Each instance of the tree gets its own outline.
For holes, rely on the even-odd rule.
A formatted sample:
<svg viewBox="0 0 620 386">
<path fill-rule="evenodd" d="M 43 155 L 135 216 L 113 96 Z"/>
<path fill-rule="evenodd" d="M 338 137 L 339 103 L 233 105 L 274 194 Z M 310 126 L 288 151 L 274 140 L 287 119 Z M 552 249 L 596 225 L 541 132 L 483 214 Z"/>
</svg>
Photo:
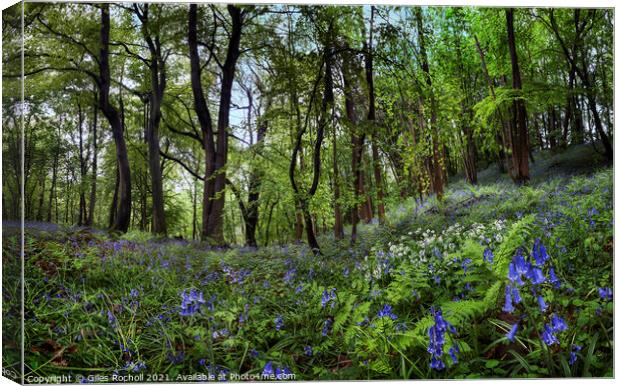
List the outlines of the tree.
<svg viewBox="0 0 620 386">
<path fill-rule="evenodd" d="M 241 37 L 244 11 L 232 5 L 227 6 L 232 23 L 224 64 L 218 64 L 222 72 L 219 107 L 216 132 L 214 132 L 212 120 L 203 91 L 201 76 L 202 70 L 198 50 L 197 27 L 197 4 L 191 4 L 189 11 L 188 40 L 190 57 L 192 90 L 194 98 L 194 107 L 199 120 L 202 133 L 205 155 L 205 170 L 203 202 L 203 226 L 201 234 L 203 239 L 209 240 L 215 245 L 225 245 L 222 223 L 225 198 L 224 191 L 226 180 L 226 173 L 225 169 L 228 153 L 228 133 L 231 93 L 237 60 L 240 54 L 239 46 Z M 214 40 L 210 44 L 211 54 L 208 61 L 213 57 L 213 48 Z"/>
<path fill-rule="evenodd" d="M 529 153 L 528 144 L 527 114 L 526 113 L 525 102 L 520 94 L 522 88 L 522 84 L 517 55 L 514 28 L 514 9 L 510 8 L 506 10 L 506 21 L 508 40 L 512 71 L 512 87 L 516 95 L 513 97 L 512 108 L 513 117 L 512 120 L 512 137 L 511 139 L 513 164 L 512 177 L 517 183 L 527 183 L 530 179 L 528 157 Z"/>
</svg>

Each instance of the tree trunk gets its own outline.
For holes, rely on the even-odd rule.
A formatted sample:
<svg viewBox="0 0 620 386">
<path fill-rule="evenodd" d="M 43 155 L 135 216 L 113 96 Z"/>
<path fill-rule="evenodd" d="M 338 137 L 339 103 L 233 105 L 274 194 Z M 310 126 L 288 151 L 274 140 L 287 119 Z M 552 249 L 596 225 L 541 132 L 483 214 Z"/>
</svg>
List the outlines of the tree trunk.
<svg viewBox="0 0 620 386">
<path fill-rule="evenodd" d="M 86 221 L 86 198 L 85 194 L 86 166 L 86 161 L 84 155 L 83 125 L 84 119 L 81 105 L 79 100 L 77 105 L 78 109 L 78 113 L 79 147 L 78 146 L 79 154 L 80 179 L 79 188 L 79 213 L 78 218 L 77 225 L 80 226 L 84 225 Z"/>
<path fill-rule="evenodd" d="M 116 221 L 116 217 L 118 209 L 118 201 L 120 181 L 120 175 L 118 166 L 117 162 L 115 170 L 115 187 L 113 195 L 113 199 L 110 207 L 109 218 L 109 228 L 113 227 Z"/>
<path fill-rule="evenodd" d="M 98 119 L 97 96 L 95 92 L 94 98 L 93 119 L 92 133 L 93 137 L 93 154 L 92 171 L 91 188 L 89 206 L 89 211 L 87 220 L 86 225 L 90 227 L 94 222 L 94 216 L 96 200 L 97 180 L 98 157 L 97 140 L 97 129 Z"/>
<path fill-rule="evenodd" d="M 520 184 L 529 182 L 528 143 L 527 116 L 526 117 L 525 101 L 521 98 L 515 98 L 513 101 L 513 139 L 512 143 L 513 171 L 512 177 L 514 181 Z M 517 55 L 513 22 L 514 13 L 514 9 L 508 8 L 506 12 L 508 39 L 508 43 L 511 61 L 512 73 L 512 88 L 520 92 L 522 85 Z"/>
<path fill-rule="evenodd" d="M 375 121 L 375 97 L 373 73 L 373 24 L 375 7 L 371 5 L 371 10 L 369 36 L 368 42 L 364 41 L 365 49 L 365 68 L 366 80 L 368 88 L 368 95 L 369 105 L 367 118 L 372 129 L 371 144 L 372 159 L 374 175 L 375 185 L 377 193 L 377 212 L 380 224 L 385 222 L 385 211 L 383 185 L 380 160 L 377 144 L 377 129 Z"/>
<path fill-rule="evenodd" d="M 134 4 L 134 9 L 142 23 L 141 30 L 148 47 L 150 55 L 149 62 L 150 80 L 149 103 L 149 118 L 147 123 L 146 136 L 146 140 L 148 148 L 148 161 L 152 198 L 152 233 L 165 236 L 167 233 L 164 208 L 164 197 L 160 155 L 159 133 L 159 129 L 161 118 L 161 105 L 166 85 L 165 59 L 162 55 L 160 39 L 158 31 L 153 37 L 149 29 L 149 4 L 145 3 L 141 13 L 138 6 Z"/>
<path fill-rule="evenodd" d="M 437 109 L 436 102 L 432 88 L 432 81 L 425 45 L 425 39 L 422 13 L 421 8 L 416 8 L 416 16 L 421 59 L 421 66 L 424 73 L 430 101 L 431 117 L 430 122 L 431 128 L 432 152 L 431 157 L 427 160 L 432 184 L 432 190 L 437 196 L 440 201 L 443 197 L 442 161 L 440 161 L 439 150 L 439 142 L 437 126 Z"/>
<path fill-rule="evenodd" d="M 59 157 L 58 151 L 54 151 L 54 157 L 52 171 L 52 178 L 49 198 L 49 202 L 47 216 L 47 222 L 52 222 L 52 211 L 53 207 L 54 199 L 56 195 L 57 171 L 58 167 Z M 56 222 L 58 222 L 58 215 L 56 215 Z"/>
<path fill-rule="evenodd" d="M 109 4 L 103 3 L 101 7 L 100 57 L 99 58 L 99 67 L 100 71 L 99 82 L 100 93 L 99 102 L 99 106 L 110 125 L 116 148 L 116 155 L 119 173 L 119 187 L 118 210 L 110 230 L 116 231 L 125 232 L 129 229 L 131 211 L 131 182 L 129 162 L 125 140 L 123 134 L 124 130 L 119 113 L 111 104 L 109 99 L 110 95 L 109 91 L 110 87 L 109 50 L 110 21 L 109 8 Z"/>
<path fill-rule="evenodd" d="M 203 200 L 203 221 L 201 235 L 203 239 L 208 240 L 214 245 L 223 246 L 225 242 L 223 232 L 223 212 L 225 200 L 224 190 L 226 183 L 225 169 L 228 152 L 228 132 L 230 105 L 236 65 L 240 52 L 239 47 L 243 23 L 241 9 L 229 4 L 227 8 L 231 17 L 232 23 L 225 61 L 222 66 L 222 77 L 217 126 L 217 148 L 214 141 L 212 121 L 203 92 L 201 82 L 201 65 L 199 59 L 197 33 L 197 5 L 191 3 L 189 13 L 188 41 L 190 54 L 191 78 L 195 109 L 197 113 L 203 135 L 205 154 L 205 184 Z"/>
<path fill-rule="evenodd" d="M 336 128 L 334 125 L 333 136 L 333 152 L 332 156 L 333 166 L 333 182 L 334 204 L 334 235 L 337 240 L 344 238 L 344 232 L 342 214 L 340 202 L 340 188 L 339 184 L 340 176 L 338 167 L 337 152 L 337 141 Z"/>
<path fill-rule="evenodd" d="M 355 91 L 359 89 L 356 79 L 354 74 L 358 73 L 355 57 L 345 50 L 342 66 L 342 72 L 344 84 L 345 107 L 347 119 L 351 133 L 351 168 L 353 175 L 353 183 L 354 201 L 351 210 L 351 244 L 355 243 L 357 236 L 357 225 L 360 219 L 359 214 L 361 210 L 361 197 L 363 189 L 363 183 L 361 166 L 361 162 L 363 151 L 363 145 L 365 138 L 365 132 L 358 133 L 359 128 L 354 99 Z"/>
<path fill-rule="evenodd" d="M 321 255 L 320 247 L 316 239 L 311 214 L 309 210 L 309 200 L 315 195 L 319 182 L 321 167 L 321 148 L 324 136 L 325 128 L 329 120 L 328 111 L 332 108 L 334 100 L 333 87 L 332 71 L 333 49 L 331 45 L 331 41 L 326 41 L 324 48 L 324 59 L 319 71 L 325 66 L 324 81 L 324 90 L 313 152 L 313 176 L 311 185 L 307 192 L 302 196 L 295 180 L 295 174 L 297 155 L 301 148 L 304 129 L 298 132 L 289 168 L 289 178 L 295 194 L 298 198 L 303 215 L 306 231 L 309 246 L 315 255 Z M 328 37 L 331 38 L 332 28 L 332 23 L 327 33 Z M 313 92 L 317 91 L 315 86 Z"/>
<path fill-rule="evenodd" d="M 246 244 L 253 247 L 257 247 L 256 232 L 258 226 L 259 216 L 259 206 L 260 190 L 262 183 L 262 174 L 259 168 L 255 167 L 250 174 L 247 211 L 248 213 L 246 225 Z M 262 149 L 269 122 L 262 120 L 257 131 L 257 138 L 255 146 L 258 153 Z"/>
</svg>

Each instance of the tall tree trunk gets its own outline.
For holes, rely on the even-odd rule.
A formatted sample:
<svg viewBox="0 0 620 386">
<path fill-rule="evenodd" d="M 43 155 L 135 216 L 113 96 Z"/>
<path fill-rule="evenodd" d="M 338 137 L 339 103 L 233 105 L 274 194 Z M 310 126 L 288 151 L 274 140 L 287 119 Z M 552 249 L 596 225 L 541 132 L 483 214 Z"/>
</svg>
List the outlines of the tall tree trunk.
<svg viewBox="0 0 620 386">
<path fill-rule="evenodd" d="M 239 47 L 243 23 L 241 9 L 230 4 L 227 8 L 231 17 L 232 23 L 225 60 L 222 66 L 222 77 L 217 126 L 217 148 L 215 143 L 211 118 L 201 84 L 201 65 L 199 59 L 197 33 L 197 5 L 191 3 L 189 13 L 188 43 L 190 52 L 191 80 L 195 108 L 202 130 L 205 153 L 205 186 L 203 200 L 203 220 L 201 236 L 215 245 L 224 245 L 223 220 L 225 197 L 224 191 L 226 183 L 225 169 L 228 152 L 228 132 L 230 105 L 236 65 L 240 52 Z"/>
<path fill-rule="evenodd" d="M 360 219 L 361 203 L 363 187 L 363 182 L 361 166 L 361 162 L 363 151 L 363 145 L 365 138 L 365 132 L 359 133 L 358 118 L 355 109 L 354 94 L 359 88 L 355 75 L 359 72 L 356 65 L 357 63 L 354 56 L 345 48 L 342 66 L 342 72 L 344 84 L 345 107 L 347 119 L 350 126 L 351 136 L 351 168 L 353 175 L 353 182 L 354 201 L 351 210 L 351 244 L 355 243 L 357 236 L 357 226 Z"/>
<path fill-rule="evenodd" d="M 342 214 L 340 202 L 340 173 L 339 173 L 337 156 L 338 152 L 337 147 L 337 141 L 336 128 L 334 125 L 333 132 L 333 142 L 332 147 L 333 152 L 332 156 L 333 166 L 333 182 L 334 204 L 334 235 L 337 240 L 344 238 L 344 232 Z"/>
<path fill-rule="evenodd" d="M 41 174 L 40 182 L 41 192 L 39 200 L 38 209 L 36 219 L 40 221 L 44 221 L 44 212 L 45 192 L 45 188 L 47 173 L 47 169 L 45 172 Z"/>
<path fill-rule="evenodd" d="M 188 38 L 191 72 L 191 81 L 194 103 L 194 107 L 201 128 L 203 143 L 203 147 L 205 154 L 205 172 L 203 198 L 203 205 L 201 239 L 206 240 L 212 236 L 208 223 L 212 208 L 214 193 L 214 182 L 213 175 L 215 168 L 215 144 L 213 134 L 213 127 L 211 117 L 204 94 L 201 81 L 201 67 L 200 58 L 198 52 L 197 27 L 197 4 L 190 4 L 189 11 Z"/>
<path fill-rule="evenodd" d="M 370 24 L 368 41 L 364 43 L 365 47 L 364 51 L 365 55 L 365 68 L 366 80 L 368 88 L 368 95 L 369 105 L 367 118 L 372 128 L 371 145 L 372 158 L 375 184 L 377 195 L 377 212 L 380 224 L 385 222 L 385 211 L 383 185 L 380 160 L 377 144 L 377 127 L 375 121 L 375 95 L 373 73 L 373 41 L 374 17 L 375 7 L 371 6 Z"/>
<path fill-rule="evenodd" d="M 56 151 L 54 153 L 54 157 L 52 169 L 52 178 L 49 198 L 49 202 L 47 216 L 47 222 L 52 222 L 52 211 L 53 207 L 54 199 L 56 195 L 57 171 L 58 167 L 59 157 L 58 149 L 56 147 Z M 60 221 L 57 214 L 56 216 L 56 222 Z M 57 202 L 56 205 L 57 208 Z"/>
<path fill-rule="evenodd" d="M 141 12 L 139 6 L 134 4 L 134 9 L 142 23 L 141 30 L 148 47 L 150 55 L 149 61 L 150 81 L 149 104 L 149 118 L 147 123 L 146 138 L 148 149 L 148 161 L 152 199 L 152 233 L 166 236 L 167 230 L 164 208 L 164 197 L 160 155 L 159 132 L 161 117 L 161 105 L 166 85 L 166 78 L 165 59 L 162 55 L 159 30 L 152 37 L 149 22 L 149 4 L 145 2 Z"/>
<path fill-rule="evenodd" d="M 421 8 L 416 8 L 416 16 L 421 59 L 421 66 L 424 73 L 430 101 L 431 119 L 430 119 L 432 147 L 431 156 L 428 160 L 429 169 L 432 183 L 432 190 L 441 201 L 443 195 L 443 187 L 442 164 L 439 153 L 439 140 L 437 124 L 437 107 L 435 97 L 432 88 L 432 81 L 426 50 L 422 11 Z"/>
<path fill-rule="evenodd" d="M 476 155 L 476 151 L 471 124 L 474 120 L 470 100 L 469 83 L 469 73 L 465 71 L 462 57 L 460 37 L 457 31 L 456 36 L 456 51 L 462 90 L 465 98 L 461 99 L 461 127 L 466 140 L 463 146 L 463 159 L 466 178 L 467 182 L 474 185 L 477 184 Z"/>
<path fill-rule="evenodd" d="M 99 106 L 110 125 L 116 148 L 116 155 L 119 173 L 119 187 L 118 210 L 110 230 L 125 232 L 129 229 L 131 211 L 131 185 L 130 168 L 126 145 L 123 133 L 124 130 L 119 113 L 110 103 L 110 91 L 109 45 L 110 29 L 110 25 L 109 4 L 101 3 L 101 30 L 100 34 L 99 81 L 100 94 L 99 99 Z"/>
<path fill-rule="evenodd" d="M 87 226 L 92 226 L 94 222 L 94 216 L 96 200 L 97 180 L 98 157 L 97 138 L 97 129 L 98 119 L 97 96 L 95 92 L 94 98 L 93 119 L 92 133 L 93 137 L 93 156 L 92 167 L 91 188 L 89 206 L 88 217 L 86 223 Z"/>
<path fill-rule="evenodd" d="M 79 139 L 78 137 L 79 144 L 78 148 L 79 152 L 80 181 L 79 185 L 79 212 L 77 224 L 78 226 L 82 226 L 86 221 L 86 201 L 85 192 L 86 168 L 86 161 L 84 157 L 84 153 L 83 126 L 84 118 L 81 105 L 79 100 L 77 104 L 78 110 L 78 123 Z"/>
<path fill-rule="evenodd" d="M 267 224 L 265 228 L 265 237 L 264 235 L 265 241 L 265 246 L 269 245 L 270 237 L 270 232 L 271 224 L 272 220 L 273 210 L 277 202 L 275 201 L 270 204 L 269 208 L 269 212 L 267 222 Z"/>
<path fill-rule="evenodd" d="M 197 191 L 198 179 L 194 178 L 193 190 L 192 197 L 192 240 L 196 240 L 197 232 Z"/>
<path fill-rule="evenodd" d="M 248 190 L 248 203 L 246 208 L 247 212 L 246 227 L 246 243 L 248 246 L 257 247 L 256 232 L 258 226 L 259 216 L 259 208 L 260 188 L 262 184 L 262 171 L 255 165 L 250 175 Z M 257 154 L 261 151 L 264 145 L 264 140 L 268 126 L 268 122 L 266 119 L 262 119 L 258 125 L 256 142 L 254 146 Z"/>
<path fill-rule="evenodd" d="M 115 173 L 115 187 L 109 213 L 109 228 L 113 227 L 115 223 L 118 210 L 118 202 L 120 182 L 120 175 L 118 165 L 116 162 Z"/>
<path fill-rule="evenodd" d="M 332 68 L 333 52 L 331 41 L 327 41 L 324 47 L 324 59 L 319 72 L 325 67 L 324 78 L 324 90 L 313 152 L 313 176 L 311 185 L 307 192 L 302 195 L 295 179 L 295 175 L 297 156 L 301 148 L 304 129 L 298 132 L 289 167 L 289 178 L 295 194 L 298 198 L 303 215 L 306 231 L 309 246 L 315 255 L 321 254 L 320 247 L 316 239 L 312 216 L 309 210 L 309 200 L 315 195 L 319 182 L 321 167 L 321 156 L 320 154 L 326 125 L 329 120 L 328 111 L 332 108 L 334 99 L 333 90 Z M 330 25 L 327 35 L 331 38 L 333 24 Z M 313 93 L 316 91 L 317 81 Z"/>
<path fill-rule="evenodd" d="M 529 182 L 528 143 L 528 139 L 527 118 L 524 99 L 516 97 L 513 101 L 513 139 L 512 143 L 513 171 L 512 177 L 514 181 L 521 184 Z M 512 88 L 520 92 L 522 85 L 517 55 L 513 22 L 514 14 L 514 9 L 509 7 L 506 12 L 508 39 L 508 43 L 511 61 L 512 73 Z"/>
<path fill-rule="evenodd" d="M 241 9 L 232 5 L 228 5 L 228 11 L 232 20 L 232 28 L 225 61 L 222 70 L 222 81 L 219 106 L 217 126 L 217 150 L 215 160 L 215 178 L 214 191 L 216 195 L 207 225 L 206 233 L 211 236 L 217 245 L 224 245 L 225 243 L 222 228 L 225 197 L 224 191 L 226 178 L 225 169 L 228 153 L 228 140 L 229 118 L 230 106 L 232 94 L 232 89 L 236 66 L 237 61 L 240 54 L 239 46 L 240 42 L 242 25 Z"/>
</svg>

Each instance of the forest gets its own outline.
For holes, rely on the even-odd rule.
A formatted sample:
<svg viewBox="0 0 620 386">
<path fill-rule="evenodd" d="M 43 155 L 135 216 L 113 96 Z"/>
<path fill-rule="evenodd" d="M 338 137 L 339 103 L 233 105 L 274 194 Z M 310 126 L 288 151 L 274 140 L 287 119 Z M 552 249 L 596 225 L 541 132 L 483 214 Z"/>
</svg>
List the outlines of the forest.
<svg viewBox="0 0 620 386">
<path fill-rule="evenodd" d="M 19 369 L 19 339 L 25 339 L 24 381 L 48 384 L 51 376 L 73 376 L 70 382 L 173 381 L 231 379 L 291 380 L 613 376 L 613 273 L 614 9 L 352 6 L 31 2 L 3 9 L 2 182 L 3 252 L 3 367 Z M 20 253 L 25 254 L 23 299 L 19 288 Z M 25 336 L 16 327 L 25 318 Z"/>
</svg>

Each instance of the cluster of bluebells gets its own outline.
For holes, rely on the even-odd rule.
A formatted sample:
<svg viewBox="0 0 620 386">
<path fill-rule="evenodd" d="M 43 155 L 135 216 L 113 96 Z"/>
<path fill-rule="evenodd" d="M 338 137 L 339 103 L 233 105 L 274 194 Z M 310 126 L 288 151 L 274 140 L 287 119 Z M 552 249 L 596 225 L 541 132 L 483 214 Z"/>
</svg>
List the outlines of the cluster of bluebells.
<svg viewBox="0 0 620 386">
<path fill-rule="evenodd" d="M 385 304 L 381 310 L 377 313 L 377 318 L 387 317 L 393 320 L 397 320 L 397 315 L 395 315 L 392 311 L 392 306 L 387 304 Z"/>
<path fill-rule="evenodd" d="M 276 331 L 280 331 L 284 326 L 284 322 L 282 317 L 281 315 L 277 315 L 274 322 L 275 322 L 275 327 Z"/>
<path fill-rule="evenodd" d="M 111 327 L 116 328 L 117 326 L 117 320 L 114 314 L 109 310 L 107 312 L 108 323 L 109 323 Z"/>
<path fill-rule="evenodd" d="M 183 316 L 189 316 L 193 315 L 198 312 L 201 306 L 206 303 L 203 296 L 203 292 L 197 292 L 194 288 L 188 292 L 184 291 L 181 295 L 182 299 L 180 315 Z"/>
<path fill-rule="evenodd" d="M 530 259 L 525 258 L 520 250 L 517 252 L 509 266 L 508 278 L 510 282 L 505 288 L 505 303 L 503 309 L 504 312 L 511 313 L 515 311 L 515 305 L 522 302 L 520 287 L 526 286 L 526 280 L 531 286 L 531 290 L 536 299 L 539 308 L 542 313 L 546 312 L 549 307 L 543 296 L 537 293 L 537 290 L 540 285 L 546 282 L 550 283 L 555 289 L 561 289 L 561 283 L 557 276 L 553 267 L 549 267 L 548 278 L 544 275 L 543 269 L 550 258 L 545 247 L 539 239 L 535 239 L 533 248 Z M 514 341 L 518 327 L 518 323 L 512 325 L 510 330 L 506 336 L 510 341 Z M 554 335 L 548 330 L 542 334 L 550 339 Z"/>
<path fill-rule="evenodd" d="M 297 272 L 297 269 L 295 268 L 289 268 L 291 269 L 287 270 L 285 274 L 283 279 L 287 284 L 291 282 L 294 279 Z"/>
<path fill-rule="evenodd" d="M 249 304 L 246 303 L 244 306 L 244 310 L 240 315 L 238 320 L 240 325 L 244 323 L 248 320 L 249 312 Z"/>
<path fill-rule="evenodd" d="M 598 288 L 598 292 L 601 299 L 608 301 L 611 301 L 613 298 L 613 293 L 611 288 L 607 287 L 605 288 Z"/>
<path fill-rule="evenodd" d="M 289 379 L 290 376 L 292 376 L 292 373 L 288 367 L 279 368 L 278 367 L 274 370 L 272 361 L 268 361 L 265 365 L 261 374 L 263 378 L 267 379 L 271 379 L 275 377 L 275 379 Z"/>
<path fill-rule="evenodd" d="M 532 284 L 532 292 L 536 298 L 540 311 L 543 313 L 549 308 L 544 298 L 536 293 L 537 286 L 545 282 L 549 282 L 556 289 L 561 288 L 561 283 L 557 277 L 553 266 L 549 270 L 549 278 L 545 277 L 542 269 L 549 258 L 545 247 L 540 240 L 536 238 L 532 252 L 533 261 L 527 261 L 519 251 L 514 257 L 509 267 L 508 277 L 512 284 L 506 286 L 504 312 L 513 312 L 514 308 L 513 301 L 516 305 L 522 301 L 519 291 L 519 287 L 525 285 L 522 276 Z M 563 320 L 554 314 L 551 324 L 546 324 L 540 338 L 548 345 L 559 343 L 555 335 L 558 331 L 562 331 L 567 328 Z M 514 341 L 518 327 L 518 323 L 515 323 L 507 334 L 508 340 Z"/>
<path fill-rule="evenodd" d="M 330 316 L 330 318 L 326 319 L 323 326 L 322 331 L 322 336 L 327 336 L 331 331 L 333 324 L 333 320 Z"/>
<path fill-rule="evenodd" d="M 567 330 L 568 327 L 565 321 L 560 317 L 554 314 L 551 319 L 550 323 L 545 323 L 544 329 L 541 335 L 541 338 L 546 345 L 550 346 L 554 344 L 559 344 L 559 340 L 557 338 L 555 334 L 559 332 Z"/>
<path fill-rule="evenodd" d="M 328 293 L 325 289 L 322 295 L 321 302 L 322 308 L 325 308 L 328 303 L 333 308 L 335 305 L 337 297 L 336 296 L 336 288 L 332 288 L 330 292 Z"/>
<path fill-rule="evenodd" d="M 228 329 L 227 328 L 223 328 L 223 329 L 213 331 L 212 333 L 212 337 L 214 340 L 220 338 L 224 338 L 228 336 L 230 334 Z"/>
<path fill-rule="evenodd" d="M 577 352 L 581 351 L 582 347 L 583 346 L 577 345 L 572 345 L 572 349 L 569 355 L 569 365 L 573 366 L 572 365 L 577 361 Z"/>
<path fill-rule="evenodd" d="M 434 319 L 434 325 L 430 327 L 428 332 L 429 338 L 429 345 L 427 350 L 431 355 L 430 368 L 437 370 L 441 370 L 445 368 L 445 364 L 442 359 L 444 353 L 443 348 L 446 341 L 446 332 L 452 335 L 456 334 L 456 329 L 448 322 L 443 318 L 441 310 L 431 307 L 430 312 Z M 457 359 L 456 355 L 459 351 L 458 347 L 455 342 L 449 350 L 449 354 L 454 364 L 457 363 Z"/>
<path fill-rule="evenodd" d="M 130 361 L 125 364 L 125 366 L 120 370 L 125 371 L 131 371 L 135 373 L 148 369 L 145 363 L 141 361 L 133 362 L 134 361 Z"/>
<path fill-rule="evenodd" d="M 489 264 L 491 265 L 492 264 L 494 259 L 494 255 L 491 249 L 487 247 L 484 251 L 483 254 L 483 260 Z"/>
</svg>

